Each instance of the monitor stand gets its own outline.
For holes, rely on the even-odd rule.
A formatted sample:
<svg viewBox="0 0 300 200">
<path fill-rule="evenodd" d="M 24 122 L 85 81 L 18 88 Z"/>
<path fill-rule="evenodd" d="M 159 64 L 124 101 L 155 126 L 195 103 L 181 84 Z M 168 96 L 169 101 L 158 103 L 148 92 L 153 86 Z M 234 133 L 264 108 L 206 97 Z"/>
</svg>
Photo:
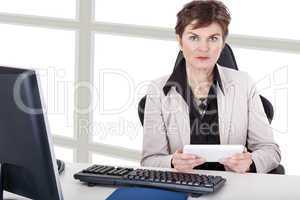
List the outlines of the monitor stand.
<svg viewBox="0 0 300 200">
<path fill-rule="evenodd" d="M 18 195 L 12 193 L 8 193 L 11 194 L 16 196 L 14 197 L 5 197 L 4 199 L 4 176 L 2 172 L 2 164 L 0 164 L 0 200 L 26 200 L 29 198 L 22 197 Z"/>
<path fill-rule="evenodd" d="M 20 198 L 10 198 L 12 197 L 6 198 L 4 199 L 4 176 L 2 172 L 2 164 L 0 164 L 0 200 L 18 200 Z M 65 168 L 65 164 L 64 161 L 58 159 L 55 161 L 57 161 L 58 171 L 60 175 L 64 170 Z M 24 196 L 22 199 L 26 199 Z M 11 194 L 13 194 L 12 192 Z"/>
<path fill-rule="evenodd" d="M 2 164 L 0 164 L 0 200 L 3 200 L 3 196 L 4 186 L 4 178 L 2 174 Z"/>
</svg>

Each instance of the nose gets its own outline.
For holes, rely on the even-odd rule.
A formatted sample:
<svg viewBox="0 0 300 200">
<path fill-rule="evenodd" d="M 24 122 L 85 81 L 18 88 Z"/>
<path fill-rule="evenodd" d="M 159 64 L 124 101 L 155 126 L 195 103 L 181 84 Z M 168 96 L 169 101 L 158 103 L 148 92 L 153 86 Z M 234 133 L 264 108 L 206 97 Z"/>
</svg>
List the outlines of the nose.
<svg viewBox="0 0 300 200">
<path fill-rule="evenodd" d="M 209 46 L 208 42 L 204 40 L 200 40 L 197 45 L 197 50 L 203 52 L 207 52 L 209 50 Z"/>
</svg>

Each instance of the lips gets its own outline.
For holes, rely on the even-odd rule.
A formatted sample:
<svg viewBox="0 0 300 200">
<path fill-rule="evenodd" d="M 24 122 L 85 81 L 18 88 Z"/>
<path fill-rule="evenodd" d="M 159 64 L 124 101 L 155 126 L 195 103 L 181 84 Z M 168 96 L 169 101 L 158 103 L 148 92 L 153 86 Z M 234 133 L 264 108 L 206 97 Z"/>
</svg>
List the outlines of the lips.
<svg viewBox="0 0 300 200">
<path fill-rule="evenodd" d="M 204 61 L 205 60 L 209 59 L 209 57 L 203 56 L 200 56 L 196 57 L 196 59 Z"/>
</svg>

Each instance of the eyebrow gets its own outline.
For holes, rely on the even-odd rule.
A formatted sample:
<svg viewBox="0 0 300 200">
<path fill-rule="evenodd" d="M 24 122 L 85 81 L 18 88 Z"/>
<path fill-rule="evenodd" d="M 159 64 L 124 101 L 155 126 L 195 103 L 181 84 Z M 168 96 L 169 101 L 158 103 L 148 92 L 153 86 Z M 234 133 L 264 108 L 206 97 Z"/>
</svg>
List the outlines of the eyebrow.
<svg viewBox="0 0 300 200">
<path fill-rule="evenodd" d="M 215 33 L 210 35 L 209 36 L 209 37 L 216 36 L 221 36 L 221 34 L 219 33 Z M 188 33 L 198 36 L 201 36 L 197 34 L 196 33 L 192 32 L 189 31 Z"/>
</svg>

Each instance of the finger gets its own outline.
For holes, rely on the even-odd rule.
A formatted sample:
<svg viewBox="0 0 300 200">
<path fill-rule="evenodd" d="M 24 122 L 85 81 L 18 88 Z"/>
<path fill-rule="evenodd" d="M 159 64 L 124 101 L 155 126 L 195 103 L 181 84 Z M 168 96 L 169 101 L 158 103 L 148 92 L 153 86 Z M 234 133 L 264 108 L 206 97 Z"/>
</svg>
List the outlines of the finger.
<svg viewBox="0 0 300 200">
<path fill-rule="evenodd" d="M 240 161 L 232 159 L 227 159 L 223 162 L 222 163 L 222 164 L 231 168 L 233 168 L 237 166 L 237 164 L 238 166 Z"/>
<path fill-rule="evenodd" d="M 195 159 L 194 162 L 191 163 L 192 166 L 193 164 L 193 168 L 200 165 L 204 164 L 206 161 L 203 159 Z"/>
<path fill-rule="evenodd" d="M 238 166 L 240 163 L 240 161 L 238 160 L 231 159 L 227 162 L 230 166 L 234 167 L 232 166 Z"/>
<path fill-rule="evenodd" d="M 173 157 L 177 157 L 183 153 L 179 150 L 176 150 L 174 154 L 173 153 Z"/>
<path fill-rule="evenodd" d="M 242 155 L 241 153 L 237 153 L 229 157 L 226 157 L 220 160 L 224 162 L 229 160 L 232 159 L 238 160 L 239 159 L 243 156 Z"/>
<path fill-rule="evenodd" d="M 178 159 L 180 159 L 181 155 L 181 154 L 175 152 L 173 155 L 173 160 Z"/>
<path fill-rule="evenodd" d="M 231 157 L 231 159 L 238 160 L 243 160 L 251 158 L 251 153 L 247 152 L 246 153 L 236 154 L 235 155 Z"/>
<path fill-rule="evenodd" d="M 173 155 L 173 159 L 174 158 L 177 159 L 175 158 L 180 158 L 182 154 L 182 150 L 179 149 L 178 151 L 177 149 Z"/>
<path fill-rule="evenodd" d="M 252 159 L 252 154 L 248 152 L 244 153 L 244 159 Z"/>
<path fill-rule="evenodd" d="M 204 159 L 185 160 L 177 159 L 179 160 L 174 160 L 173 165 L 176 166 L 174 165 L 178 166 L 182 166 L 187 165 L 191 167 L 189 168 L 195 168 L 193 167 L 201 165 L 206 162 L 205 161 Z"/>
<path fill-rule="evenodd" d="M 232 170 L 233 171 L 240 173 L 246 173 L 247 169 L 249 168 L 249 164 L 247 160 L 239 161 L 231 159 L 224 163 L 224 166 L 226 166 Z"/>
<path fill-rule="evenodd" d="M 192 154 L 186 154 L 182 153 L 180 156 L 180 158 L 184 160 L 195 159 L 197 158 L 197 156 Z"/>
<path fill-rule="evenodd" d="M 190 165 L 194 163 L 194 160 L 187 160 L 179 159 L 175 159 L 173 163 L 175 164 L 173 165 Z"/>
<path fill-rule="evenodd" d="M 244 147 L 243 153 L 249 152 L 247 150 L 247 147 Z"/>
<path fill-rule="evenodd" d="M 179 165 L 175 167 L 176 170 L 184 172 L 192 171 L 193 169 L 193 167 L 189 165 Z"/>
<path fill-rule="evenodd" d="M 205 162 L 205 161 L 206 160 L 202 159 L 197 158 L 197 159 L 183 160 L 182 161 L 187 164 L 198 164 L 198 165 Z"/>
<path fill-rule="evenodd" d="M 176 159 L 174 160 L 173 163 L 179 165 L 191 165 L 195 166 L 203 164 L 205 161 L 204 159 L 200 159 L 196 158 L 198 159 L 188 159 L 190 160 Z"/>
<path fill-rule="evenodd" d="M 178 165 L 176 166 L 180 165 L 184 165 L 188 162 L 185 160 L 180 159 L 176 159 L 173 161 L 173 165 L 175 166 Z"/>
<path fill-rule="evenodd" d="M 193 170 L 195 167 L 200 165 L 204 163 L 205 162 L 200 161 L 202 162 L 187 163 L 178 165 L 177 167 L 182 170 Z"/>
<path fill-rule="evenodd" d="M 235 160 L 241 159 L 245 158 L 244 157 L 243 153 L 238 153 L 234 154 L 231 158 L 232 159 L 237 159 Z"/>
</svg>

